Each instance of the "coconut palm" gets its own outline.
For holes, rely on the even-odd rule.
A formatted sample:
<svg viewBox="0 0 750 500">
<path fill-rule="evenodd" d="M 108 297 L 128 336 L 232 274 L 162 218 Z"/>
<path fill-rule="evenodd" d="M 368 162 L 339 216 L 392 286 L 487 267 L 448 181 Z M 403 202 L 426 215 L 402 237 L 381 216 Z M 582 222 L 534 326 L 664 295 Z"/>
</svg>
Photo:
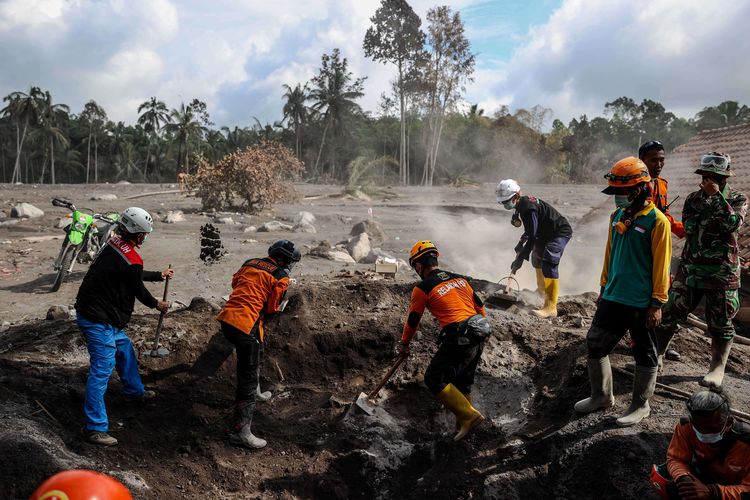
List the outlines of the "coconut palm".
<svg viewBox="0 0 750 500">
<path fill-rule="evenodd" d="M 321 143 L 313 170 L 314 174 L 318 174 L 318 167 L 325 144 L 326 138 L 330 128 L 331 134 L 332 149 L 331 175 L 336 176 L 336 161 L 335 157 L 337 141 L 344 130 L 345 120 L 362 110 L 354 100 L 363 96 L 363 83 L 365 78 L 353 79 L 352 73 L 348 69 L 348 62 L 346 58 L 341 58 L 339 49 L 334 49 L 332 53 L 322 55 L 320 73 L 311 80 L 313 87 L 308 96 L 308 100 L 313 101 L 312 110 L 320 116 L 324 123 Z"/>
<path fill-rule="evenodd" d="M 48 144 L 49 148 L 50 171 L 52 184 L 56 184 L 55 161 L 55 151 L 54 147 L 56 142 L 63 148 L 67 148 L 69 144 L 69 140 L 61 127 L 62 123 L 68 120 L 69 106 L 62 104 L 53 104 L 52 97 L 49 91 L 45 91 L 41 101 L 41 112 L 39 118 L 39 126 L 38 133 L 42 139 L 42 142 Z M 39 183 L 43 183 L 46 171 L 47 159 L 47 148 L 45 151 Z"/>
<path fill-rule="evenodd" d="M 286 101 L 283 107 L 283 120 L 287 122 L 294 131 L 295 137 L 295 152 L 297 157 L 301 159 L 301 135 L 302 127 L 306 121 L 308 116 L 308 110 L 305 104 L 307 97 L 307 85 L 303 86 L 299 83 L 293 88 L 286 84 L 281 85 L 285 91 L 283 97 Z"/>
<path fill-rule="evenodd" d="M 16 129 L 16 155 L 13 173 L 12 172 L 11 183 L 20 182 L 21 178 L 21 163 L 20 165 L 22 151 L 27 135 L 30 126 L 34 126 L 37 122 L 41 112 L 43 94 L 40 88 L 33 86 L 28 94 L 21 92 L 14 92 L 5 97 L 3 101 L 8 103 L 4 109 L 0 111 L 4 116 L 8 116 L 14 122 Z"/>
<path fill-rule="evenodd" d="M 171 123 L 167 123 L 164 128 L 168 132 L 177 136 L 178 140 L 178 171 L 189 173 L 189 161 L 188 157 L 189 139 L 202 136 L 207 130 L 200 122 L 192 106 L 181 103 L 180 109 L 173 109 L 170 113 Z"/>
<path fill-rule="evenodd" d="M 143 102 L 138 108 L 139 117 L 137 123 L 142 126 L 149 137 L 149 142 L 147 148 L 146 157 L 143 169 L 143 179 L 146 180 L 148 164 L 150 159 L 151 148 L 152 144 L 158 150 L 158 140 L 160 132 L 164 125 L 170 122 L 170 115 L 165 103 L 156 99 L 156 97 L 152 97 L 147 101 Z M 158 152 L 155 155 L 155 169 L 158 162 Z"/>
<path fill-rule="evenodd" d="M 88 130 L 87 147 L 86 174 L 86 183 L 89 184 L 89 176 L 91 160 L 91 143 L 93 137 L 94 143 L 94 182 L 98 183 L 98 135 L 102 130 L 107 119 L 107 115 L 103 108 L 97 104 L 93 99 L 86 103 L 82 112 L 79 117 L 87 126 Z"/>
</svg>

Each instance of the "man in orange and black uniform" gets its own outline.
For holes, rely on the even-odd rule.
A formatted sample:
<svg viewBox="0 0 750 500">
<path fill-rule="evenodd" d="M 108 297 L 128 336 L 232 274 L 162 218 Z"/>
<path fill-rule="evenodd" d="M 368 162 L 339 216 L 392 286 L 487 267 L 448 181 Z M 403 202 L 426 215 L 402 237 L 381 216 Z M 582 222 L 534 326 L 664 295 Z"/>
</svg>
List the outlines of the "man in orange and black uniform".
<svg viewBox="0 0 750 500">
<path fill-rule="evenodd" d="M 236 347 L 237 359 L 236 421 L 234 432 L 230 436 L 230 442 L 254 449 L 262 448 L 268 443 L 252 434 L 251 425 L 255 406 L 258 383 L 258 371 L 263 353 L 264 335 L 263 318 L 280 311 L 279 307 L 289 284 L 289 274 L 294 264 L 300 260 L 301 255 L 292 242 L 280 239 L 269 247 L 267 258 L 248 259 L 233 276 L 232 283 L 233 292 L 216 319 L 220 322 L 223 335 Z"/>
<path fill-rule="evenodd" d="M 652 179 L 651 185 L 652 199 L 656 208 L 662 212 L 670 223 L 670 228 L 672 233 L 679 238 L 684 238 L 686 233 L 682 222 L 675 220 L 667 208 L 669 204 L 668 199 L 668 181 L 660 176 L 665 164 L 665 147 L 658 141 L 652 140 L 643 144 L 638 151 L 639 159 L 645 163 Z M 667 360 L 680 361 L 680 355 L 675 349 L 667 348 L 664 355 Z M 660 336 L 657 331 L 657 342 Z"/>
<path fill-rule="evenodd" d="M 438 269 L 438 250 L 432 242 L 424 240 L 416 243 L 411 250 L 409 261 L 422 280 L 412 291 L 410 308 L 401 339 L 401 352 L 408 355 L 410 342 L 415 334 L 425 309 L 429 309 L 442 327 L 438 338 L 439 348 L 425 372 L 424 380 L 430 391 L 456 416 L 458 431 L 453 440 L 460 440 L 485 418 L 472 406 L 471 391 L 477 366 L 480 360 L 485 339 L 490 333 L 490 328 L 482 302 L 470 285 L 470 278 Z"/>
</svg>

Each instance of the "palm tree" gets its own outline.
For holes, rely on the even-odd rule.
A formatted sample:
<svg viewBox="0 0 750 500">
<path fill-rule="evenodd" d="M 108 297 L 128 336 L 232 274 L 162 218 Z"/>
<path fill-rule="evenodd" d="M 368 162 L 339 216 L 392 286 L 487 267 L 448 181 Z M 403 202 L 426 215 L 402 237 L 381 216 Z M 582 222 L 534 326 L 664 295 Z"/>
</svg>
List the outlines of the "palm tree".
<svg viewBox="0 0 750 500">
<path fill-rule="evenodd" d="M 192 137 L 199 137 L 206 132 L 206 128 L 202 126 L 192 106 L 181 103 L 180 108 L 172 110 L 170 114 L 171 122 L 166 124 L 164 128 L 168 132 L 177 135 L 178 139 L 178 171 L 182 172 L 184 166 L 184 171 L 189 174 L 189 162 L 188 155 L 189 139 Z"/>
<path fill-rule="evenodd" d="M 253 117 L 255 123 L 253 126 L 252 131 L 258 140 L 276 140 L 281 130 L 283 130 L 283 126 L 281 122 L 277 121 L 263 125 L 257 117 Z"/>
<path fill-rule="evenodd" d="M 305 104 L 307 97 L 307 86 L 302 86 L 298 83 L 293 89 L 287 84 L 282 85 L 285 91 L 283 97 L 286 101 L 283 107 L 283 119 L 293 128 L 295 136 L 295 152 L 297 157 L 301 159 L 301 130 L 308 117 L 308 110 Z"/>
<path fill-rule="evenodd" d="M 231 130 L 226 126 L 221 129 L 225 134 L 225 140 L 226 148 L 229 152 L 233 152 L 239 149 L 241 149 L 253 143 L 251 132 L 244 128 L 240 128 L 236 126 Z"/>
<path fill-rule="evenodd" d="M 29 126 L 33 126 L 37 123 L 41 109 L 41 102 L 43 95 L 40 87 L 31 87 L 29 94 L 21 92 L 14 92 L 5 97 L 3 101 L 9 104 L 0 112 L 5 116 L 9 116 L 15 124 L 16 130 L 16 156 L 13 173 L 11 179 L 11 183 L 18 182 L 21 180 L 21 156 L 24 143 L 26 139 Z"/>
<path fill-rule="evenodd" d="M 214 130 L 209 130 L 206 136 L 206 140 L 203 146 L 207 152 L 207 157 L 211 162 L 215 162 L 222 156 L 224 151 L 226 151 L 226 140 L 224 136 L 220 131 Z"/>
<path fill-rule="evenodd" d="M 94 100 L 90 100 L 85 104 L 84 109 L 80 115 L 80 119 L 84 121 L 88 127 L 87 151 L 86 172 L 86 183 L 89 184 L 89 175 L 91 159 L 91 142 L 93 137 L 94 143 L 94 182 L 98 184 L 98 136 L 107 120 L 107 115 L 103 108 L 97 104 Z"/>
<path fill-rule="evenodd" d="M 344 129 L 344 122 L 347 118 L 360 111 L 360 106 L 353 100 L 363 96 L 363 83 L 365 78 L 353 79 L 352 74 L 348 69 L 348 62 L 346 58 L 341 59 L 339 49 L 335 48 L 330 55 L 326 54 L 322 55 L 321 66 L 318 75 L 311 80 L 314 86 L 307 98 L 313 102 L 311 109 L 321 117 L 325 123 L 322 135 L 320 147 L 313 170 L 316 175 L 328 131 L 332 125 L 333 159 L 331 166 L 331 174 L 336 176 L 335 154 L 336 140 Z"/>
<path fill-rule="evenodd" d="M 143 179 L 146 180 L 147 168 L 150 157 L 150 150 L 152 142 L 158 150 L 158 144 L 157 140 L 163 125 L 170 122 L 170 118 L 168 110 L 164 102 L 157 101 L 156 97 L 152 97 L 147 101 L 143 102 L 138 108 L 139 117 L 137 123 L 142 126 L 149 136 L 149 143 L 147 147 L 146 157 L 143 170 Z M 158 163 L 158 153 L 155 156 Z"/>
<path fill-rule="evenodd" d="M 51 179 L 52 184 L 56 184 L 55 169 L 55 156 L 54 147 L 56 141 L 65 149 L 69 144 L 69 140 L 59 125 L 64 121 L 68 119 L 69 107 L 63 104 L 53 104 L 51 95 L 49 91 L 45 91 L 43 95 L 41 112 L 39 122 L 40 126 L 39 133 L 45 142 L 49 144 L 49 152 Z M 43 164 L 39 182 L 43 184 L 47 161 L 47 150 L 45 149 Z"/>
</svg>

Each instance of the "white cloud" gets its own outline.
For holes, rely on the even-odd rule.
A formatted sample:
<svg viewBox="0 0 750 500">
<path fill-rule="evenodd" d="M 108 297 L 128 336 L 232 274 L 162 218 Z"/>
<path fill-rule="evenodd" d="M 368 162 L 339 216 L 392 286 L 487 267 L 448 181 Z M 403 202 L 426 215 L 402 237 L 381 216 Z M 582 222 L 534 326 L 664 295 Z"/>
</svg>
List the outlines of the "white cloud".
<svg viewBox="0 0 750 500">
<path fill-rule="evenodd" d="M 480 76 L 471 90 L 481 103 L 497 95 L 511 96 L 508 104 L 515 108 L 540 104 L 553 109 L 556 115 L 566 121 L 583 113 L 601 114 L 605 102 L 626 95 L 638 100 L 649 98 L 662 102 L 670 111 L 689 117 L 704 107 L 729 99 L 750 102 L 750 68 L 745 63 L 750 55 L 750 38 L 745 35 L 750 16 L 750 1 L 707 2 L 700 0 L 615 0 L 604 2 L 566 0 L 544 25 L 531 28 L 524 44 L 517 48 L 506 67 Z"/>
</svg>

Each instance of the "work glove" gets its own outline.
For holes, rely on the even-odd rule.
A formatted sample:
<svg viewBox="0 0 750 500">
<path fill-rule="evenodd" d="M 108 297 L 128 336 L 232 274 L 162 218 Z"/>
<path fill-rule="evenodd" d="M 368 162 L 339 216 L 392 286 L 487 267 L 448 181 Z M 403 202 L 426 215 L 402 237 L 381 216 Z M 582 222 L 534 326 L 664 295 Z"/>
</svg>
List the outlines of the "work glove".
<svg viewBox="0 0 750 500">
<path fill-rule="evenodd" d="M 523 259 L 520 258 L 516 258 L 511 265 L 511 271 L 512 273 L 516 273 L 521 268 L 523 263 Z"/>
</svg>

